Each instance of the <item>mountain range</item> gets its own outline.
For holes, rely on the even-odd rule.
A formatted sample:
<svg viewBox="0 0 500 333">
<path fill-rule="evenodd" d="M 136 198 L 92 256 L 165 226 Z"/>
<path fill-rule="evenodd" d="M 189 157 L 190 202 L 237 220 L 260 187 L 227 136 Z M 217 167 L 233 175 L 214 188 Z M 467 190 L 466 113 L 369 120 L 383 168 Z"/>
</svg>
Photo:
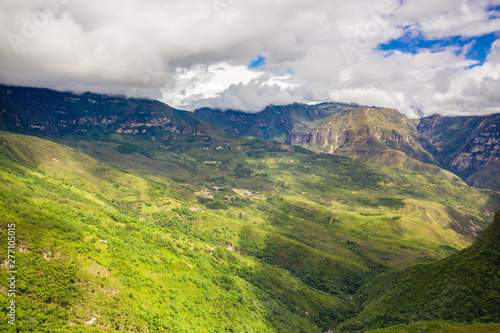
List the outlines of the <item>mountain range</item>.
<svg viewBox="0 0 500 333">
<path fill-rule="evenodd" d="M 128 99 L 118 96 L 111 96 L 88 93 L 78 95 L 71 93 L 57 92 L 46 89 L 20 88 L 4 86 L 0 86 L 0 94 L 1 106 L 0 115 L 2 130 L 19 131 L 31 131 L 35 130 L 45 133 L 58 135 L 83 133 L 87 136 L 97 135 L 96 130 L 101 134 L 110 133 L 140 134 L 151 133 L 150 128 L 161 128 L 174 134 L 181 134 L 186 137 L 190 136 L 208 139 L 211 134 L 217 136 L 220 131 L 212 126 L 202 122 L 190 112 L 178 110 L 158 101 L 142 99 Z"/>
<path fill-rule="evenodd" d="M 58 134 L 85 132 L 87 136 L 96 135 L 92 130 L 99 126 L 99 131 L 134 134 L 151 132 L 150 128 L 159 127 L 172 133 L 187 134 L 208 140 L 212 137 L 224 137 L 219 128 L 232 135 L 252 136 L 265 140 L 303 147 L 321 153 L 345 155 L 368 162 L 415 170 L 426 169 L 443 173 L 433 165 L 455 173 L 471 186 L 500 190 L 500 115 L 459 117 L 433 116 L 422 118 L 417 121 L 409 119 L 395 110 L 337 103 L 323 103 L 315 105 L 295 104 L 280 106 L 270 106 L 257 113 L 247 113 L 231 110 L 226 111 L 204 108 L 190 112 L 174 109 L 158 101 L 122 98 L 89 93 L 78 95 L 67 93 L 56 93 L 51 90 L 0 86 L 2 105 L 0 112 L 1 125 L 3 130 L 36 130 Z M 217 127 L 209 126 L 200 119 Z"/>
<path fill-rule="evenodd" d="M 469 175 L 453 170 L 451 152 L 478 150 L 454 138 L 452 125 L 462 120 L 434 121 L 424 130 L 425 118 L 418 123 L 390 109 L 341 104 L 271 106 L 258 114 L 202 109 L 193 113 L 175 109 L 156 101 L 86 93 L 81 95 L 42 89 L 0 86 L 0 235 L 6 240 L 9 225 L 16 224 L 16 264 L 20 268 L 16 280 L 17 327 L 1 321 L 0 329 L 6 332 L 229 332 L 362 332 L 377 328 L 398 332 L 433 327 L 430 331 L 483 332 L 498 330 L 498 295 L 492 292 L 498 283 L 498 212 L 500 195 L 494 191 L 470 187 L 462 180 L 486 172 L 487 166 Z M 460 132 L 463 138 L 482 137 L 499 138 L 493 131 L 494 115 L 489 122 L 467 125 L 485 130 Z M 7 249 L 0 249 L 0 279 L 7 279 Z M 0 295 L 2 305 L 10 300 L 4 289 Z M 465 311 L 471 303 L 476 311 Z"/>
<path fill-rule="evenodd" d="M 472 186 L 499 190 L 498 161 L 500 157 L 499 132 L 497 125 L 500 120 L 500 115 L 458 117 L 432 116 L 413 121 L 395 110 L 390 109 L 331 103 L 314 105 L 295 104 L 284 106 L 271 106 L 256 114 L 250 114 L 232 110 L 226 111 L 205 108 L 195 110 L 195 114 L 202 119 L 223 129 L 232 134 L 256 136 L 265 140 L 271 140 L 300 146 L 319 152 L 345 155 L 369 162 L 416 170 L 423 168 L 432 168 L 429 164 L 437 165 L 456 174 Z"/>
</svg>

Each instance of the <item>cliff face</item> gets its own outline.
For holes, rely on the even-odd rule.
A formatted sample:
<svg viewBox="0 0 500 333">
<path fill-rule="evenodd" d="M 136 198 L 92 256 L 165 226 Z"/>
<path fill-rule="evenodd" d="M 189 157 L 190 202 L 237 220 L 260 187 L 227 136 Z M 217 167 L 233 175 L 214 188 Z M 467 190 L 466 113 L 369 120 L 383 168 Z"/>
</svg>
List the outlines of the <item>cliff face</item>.
<svg viewBox="0 0 500 333">
<path fill-rule="evenodd" d="M 444 117 L 436 115 L 422 119 L 417 129 L 433 143 L 437 151 L 436 156 L 442 164 L 466 179 L 469 184 L 492 189 L 500 190 L 499 182 L 500 164 L 500 114 L 484 116 L 464 117 Z"/>
<path fill-rule="evenodd" d="M 467 141 L 461 150 L 450 160 L 450 165 L 458 171 L 467 175 L 479 171 L 494 160 L 498 160 L 500 156 L 500 117 L 493 119 L 485 119 L 480 125 L 477 130 Z"/>
<path fill-rule="evenodd" d="M 412 158 L 429 163 L 435 163 L 434 158 L 423 148 L 427 143 L 425 138 L 423 138 L 409 119 L 395 110 L 388 109 L 360 107 L 345 109 L 325 119 L 322 123 L 309 133 L 305 134 L 293 134 L 289 136 L 288 143 L 304 146 L 317 151 L 329 153 L 345 154 L 368 161 L 379 158 L 391 151 L 401 152 Z"/>
<path fill-rule="evenodd" d="M 297 103 L 283 106 L 269 106 L 260 112 L 256 113 L 247 113 L 239 111 L 229 110 L 224 111 L 215 109 L 205 108 L 195 110 L 195 114 L 203 120 L 217 126 L 227 132 L 232 134 L 246 136 L 254 136 L 265 140 L 291 143 L 290 138 L 293 136 L 307 135 L 315 128 L 326 118 L 344 109 L 351 107 L 350 105 L 335 103 L 326 103 L 315 105 L 300 104 Z"/>
<path fill-rule="evenodd" d="M 454 177 L 435 166 L 430 164 L 438 163 L 429 151 L 433 151 L 433 147 L 428 140 L 419 133 L 412 121 L 395 110 L 389 109 L 332 103 L 324 103 L 316 105 L 295 104 L 284 106 L 271 106 L 256 114 L 251 114 L 235 111 L 220 111 L 206 108 L 194 111 L 200 118 L 217 126 L 232 134 L 258 137 L 262 139 L 276 141 L 287 144 L 301 146 L 317 152 L 332 154 L 339 154 L 359 159 L 367 162 L 376 163 L 398 168 L 405 168 L 431 171 L 435 174 L 443 174 L 443 177 Z"/>
</svg>

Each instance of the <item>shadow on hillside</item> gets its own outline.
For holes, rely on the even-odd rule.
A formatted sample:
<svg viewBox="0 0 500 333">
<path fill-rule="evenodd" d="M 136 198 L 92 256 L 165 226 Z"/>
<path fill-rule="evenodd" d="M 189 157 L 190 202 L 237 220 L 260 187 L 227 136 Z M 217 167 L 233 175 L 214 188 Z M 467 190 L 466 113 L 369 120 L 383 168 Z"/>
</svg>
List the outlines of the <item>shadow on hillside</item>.
<svg viewBox="0 0 500 333">
<path fill-rule="evenodd" d="M 358 311 L 351 297 L 361 285 L 361 275 L 336 262 L 331 259 L 314 254 L 307 246 L 290 242 L 278 235 L 263 237 L 255 230 L 247 226 L 242 229 L 239 239 L 238 248 L 248 254 L 259 258 L 262 262 L 243 268 L 241 276 L 259 290 L 259 295 L 261 311 L 265 313 L 266 319 L 279 331 L 314 332 L 320 328 L 323 332 L 335 326 L 352 316 Z"/>
</svg>

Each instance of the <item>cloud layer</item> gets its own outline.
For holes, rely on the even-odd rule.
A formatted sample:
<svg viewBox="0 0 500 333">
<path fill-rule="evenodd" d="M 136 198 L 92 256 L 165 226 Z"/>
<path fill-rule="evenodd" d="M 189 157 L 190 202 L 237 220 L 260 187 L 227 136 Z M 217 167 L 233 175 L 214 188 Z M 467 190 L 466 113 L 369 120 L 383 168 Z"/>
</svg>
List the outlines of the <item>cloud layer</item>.
<svg viewBox="0 0 500 333">
<path fill-rule="evenodd" d="M 500 14 L 497 10 L 500 1 L 418 0 L 339 1 L 335 0 L 252 0 L 194 0 L 190 1 L 134 0 L 28 0 L 20 1 L 0 0 L 0 83 L 44 87 L 62 90 L 87 91 L 160 99 L 170 105 L 187 109 L 206 106 L 257 111 L 269 104 L 333 101 L 392 107 L 411 116 L 433 114 L 482 114 L 500 112 L 500 39 L 494 41 L 484 63 L 468 57 L 475 42 L 462 46 L 452 45 L 409 52 L 393 50 L 379 51 L 379 45 L 402 36 L 438 39 L 460 36 L 467 38 L 500 32 Z M 253 68 L 248 66 L 259 56 L 265 57 L 265 64 Z"/>
</svg>

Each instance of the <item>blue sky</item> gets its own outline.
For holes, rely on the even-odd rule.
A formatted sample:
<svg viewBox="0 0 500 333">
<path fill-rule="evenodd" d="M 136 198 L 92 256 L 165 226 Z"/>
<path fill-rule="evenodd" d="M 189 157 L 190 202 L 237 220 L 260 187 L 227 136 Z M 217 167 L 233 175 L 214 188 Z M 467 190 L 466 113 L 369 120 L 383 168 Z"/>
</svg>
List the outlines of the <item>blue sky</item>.
<svg viewBox="0 0 500 333">
<path fill-rule="evenodd" d="M 375 49 L 386 52 L 385 56 L 390 57 L 392 53 L 389 51 L 399 51 L 404 53 L 417 54 L 423 51 L 428 50 L 432 52 L 441 52 L 448 49 L 452 49 L 457 56 L 463 56 L 467 59 L 477 61 L 470 68 L 484 64 L 493 44 L 500 36 L 500 31 L 491 31 L 481 34 L 466 34 L 466 35 L 450 33 L 447 35 L 436 38 L 429 37 L 422 31 L 422 27 L 418 21 L 415 24 L 401 27 L 404 33 L 399 37 L 379 44 Z M 500 18 L 500 4 L 491 3 L 484 6 L 485 15 L 484 22 L 486 24 Z M 464 21 L 464 26 L 469 23 Z M 459 2 L 457 2 L 457 8 L 459 8 Z M 478 4 L 482 1 L 477 1 Z"/>
<path fill-rule="evenodd" d="M 383 51 L 392 51 L 396 50 L 406 53 L 416 54 L 424 50 L 429 50 L 432 52 L 440 52 L 448 48 L 455 47 L 455 55 L 463 55 L 466 59 L 478 61 L 474 66 L 484 64 L 487 56 L 490 51 L 492 44 L 498 37 L 498 33 L 490 33 L 479 36 L 470 37 L 458 36 L 451 36 L 446 38 L 434 39 L 426 38 L 421 32 L 415 33 L 411 27 L 404 29 L 407 31 L 403 36 L 378 45 L 377 49 Z M 464 48 L 465 45 L 469 47 Z"/>
<path fill-rule="evenodd" d="M 266 60 L 265 56 L 259 55 L 254 59 L 252 60 L 248 67 L 250 69 L 255 68 L 253 69 L 264 68 Z"/>
<path fill-rule="evenodd" d="M 486 9 L 488 10 L 490 19 L 492 19 L 500 17 L 500 5 L 491 5 Z"/>
</svg>

